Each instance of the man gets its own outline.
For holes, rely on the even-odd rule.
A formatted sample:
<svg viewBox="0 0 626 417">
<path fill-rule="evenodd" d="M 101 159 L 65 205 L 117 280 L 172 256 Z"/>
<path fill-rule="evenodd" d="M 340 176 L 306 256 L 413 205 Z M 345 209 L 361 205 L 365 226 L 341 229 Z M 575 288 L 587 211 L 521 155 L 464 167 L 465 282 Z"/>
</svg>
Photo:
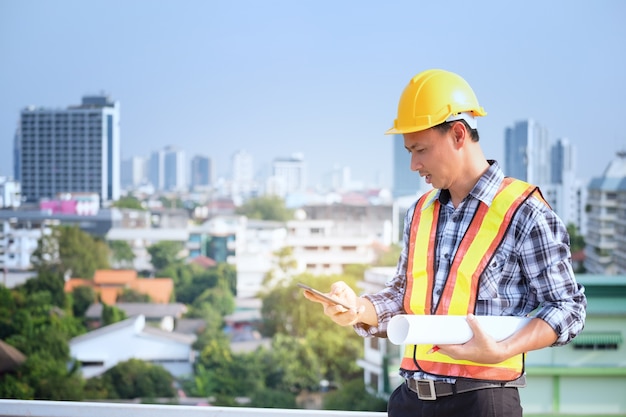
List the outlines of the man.
<svg viewBox="0 0 626 417">
<path fill-rule="evenodd" d="M 340 325 L 353 325 L 360 335 L 385 337 L 389 320 L 396 314 L 419 314 L 464 315 L 473 333 L 473 338 L 463 345 L 440 345 L 435 353 L 428 345 L 406 346 L 399 374 L 406 379 L 389 397 L 388 416 L 523 416 L 517 388 L 525 385 L 524 352 L 568 343 L 583 329 L 586 312 L 586 300 L 583 287 L 576 282 L 571 265 L 569 239 L 565 226 L 544 200 L 537 188 L 522 181 L 506 178 L 497 162 L 486 159 L 480 147 L 476 118 L 486 114 L 468 83 L 457 74 L 437 69 L 422 72 L 413 78 L 403 92 L 398 107 L 398 116 L 388 134 L 403 134 L 405 147 L 410 155 L 410 169 L 418 172 L 434 189 L 424 195 L 407 211 L 403 233 L 404 246 L 395 275 L 380 292 L 359 297 L 343 282 L 333 283 L 329 295 L 355 308 L 347 309 L 305 292 L 306 298 L 323 304 L 325 314 Z M 531 316 L 529 323 L 507 339 L 497 342 L 483 331 L 474 315 L 513 316 Z"/>
</svg>

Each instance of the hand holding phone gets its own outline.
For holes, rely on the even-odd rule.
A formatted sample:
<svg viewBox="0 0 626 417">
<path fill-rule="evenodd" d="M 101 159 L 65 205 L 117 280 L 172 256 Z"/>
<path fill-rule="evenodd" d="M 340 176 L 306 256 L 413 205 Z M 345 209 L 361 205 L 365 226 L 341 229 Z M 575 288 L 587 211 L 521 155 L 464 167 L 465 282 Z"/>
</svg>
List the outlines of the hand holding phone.
<svg viewBox="0 0 626 417">
<path fill-rule="evenodd" d="M 356 307 L 352 306 L 349 306 L 341 301 L 335 298 L 331 297 L 324 293 L 305 284 L 301 283 L 297 283 L 298 286 L 320 298 L 330 303 L 341 306 L 348 310 L 352 310 Z"/>
</svg>

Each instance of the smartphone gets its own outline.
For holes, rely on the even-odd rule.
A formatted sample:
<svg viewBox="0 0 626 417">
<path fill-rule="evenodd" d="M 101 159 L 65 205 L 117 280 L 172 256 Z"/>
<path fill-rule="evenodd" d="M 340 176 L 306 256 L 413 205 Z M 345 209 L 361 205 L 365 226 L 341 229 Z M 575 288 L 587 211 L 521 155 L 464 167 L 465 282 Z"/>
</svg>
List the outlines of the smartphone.
<svg viewBox="0 0 626 417">
<path fill-rule="evenodd" d="M 349 306 L 337 299 L 329 296 L 322 292 L 302 283 L 297 283 L 298 286 L 304 289 L 313 293 L 319 297 L 334 304 L 339 305 L 349 310 L 353 309 L 354 307 Z"/>
</svg>

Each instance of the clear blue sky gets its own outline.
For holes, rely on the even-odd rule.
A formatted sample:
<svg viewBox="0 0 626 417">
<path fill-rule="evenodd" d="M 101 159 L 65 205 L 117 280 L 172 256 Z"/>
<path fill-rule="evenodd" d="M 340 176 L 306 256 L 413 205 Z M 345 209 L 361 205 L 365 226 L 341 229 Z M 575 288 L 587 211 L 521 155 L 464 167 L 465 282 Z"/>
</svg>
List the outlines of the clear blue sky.
<svg viewBox="0 0 626 417">
<path fill-rule="evenodd" d="M 489 115 L 478 122 L 486 157 L 502 160 L 504 128 L 529 117 L 548 127 L 552 138 L 567 137 L 577 147 L 580 178 L 585 180 L 601 174 L 617 150 L 626 149 L 626 134 L 623 127 L 626 91 L 626 2 L 619 0 L 444 1 L 304 0 L 161 0 L 0 0 L 0 175 L 12 175 L 13 138 L 20 110 L 29 104 L 60 108 L 79 103 L 82 95 L 105 92 L 121 103 L 122 156 L 144 155 L 172 143 L 184 149 L 189 157 L 200 153 L 214 159 L 218 173 L 228 172 L 231 154 L 242 148 L 253 154 L 257 170 L 267 168 L 274 157 L 303 152 L 314 182 L 335 164 L 352 167 L 353 177 L 369 183 L 380 177 L 384 184 L 391 184 L 392 138 L 382 135 L 394 119 L 399 94 L 413 75 L 427 68 L 442 68 L 457 72 L 469 81 Z"/>
</svg>

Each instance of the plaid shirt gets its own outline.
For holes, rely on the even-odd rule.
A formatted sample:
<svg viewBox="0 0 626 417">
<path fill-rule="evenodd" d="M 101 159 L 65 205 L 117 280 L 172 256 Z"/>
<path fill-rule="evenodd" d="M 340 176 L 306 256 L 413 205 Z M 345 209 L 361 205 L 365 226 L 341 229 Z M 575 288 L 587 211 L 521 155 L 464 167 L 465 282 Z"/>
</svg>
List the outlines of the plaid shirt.
<svg viewBox="0 0 626 417">
<path fill-rule="evenodd" d="M 566 344 L 583 329 L 586 315 L 586 300 L 583 287 L 576 282 L 572 269 L 568 234 L 562 221 L 551 209 L 535 198 L 530 198 L 522 206 L 513 219 L 509 229 L 490 264 L 481 276 L 476 303 L 475 315 L 525 316 L 537 309 L 533 316 L 542 319 L 552 327 L 558 336 L 555 346 Z M 491 166 L 482 176 L 466 198 L 456 208 L 451 204 L 448 190 L 440 190 L 437 195 L 441 205 L 435 257 L 436 272 L 432 306 L 436 305 L 445 283 L 455 252 L 480 203 L 490 205 L 505 176 L 495 161 L 490 161 Z M 355 326 L 355 330 L 362 336 L 386 337 L 387 324 L 394 315 L 405 314 L 403 307 L 406 286 L 407 250 L 411 223 L 415 207 L 415 203 L 406 213 L 403 233 L 404 245 L 395 274 L 380 292 L 364 296 L 372 302 L 377 312 L 379 326 L 371 327 L 360 324 Z M 403 377 L 428 377 L 404 372 Z"/>
</svg>

